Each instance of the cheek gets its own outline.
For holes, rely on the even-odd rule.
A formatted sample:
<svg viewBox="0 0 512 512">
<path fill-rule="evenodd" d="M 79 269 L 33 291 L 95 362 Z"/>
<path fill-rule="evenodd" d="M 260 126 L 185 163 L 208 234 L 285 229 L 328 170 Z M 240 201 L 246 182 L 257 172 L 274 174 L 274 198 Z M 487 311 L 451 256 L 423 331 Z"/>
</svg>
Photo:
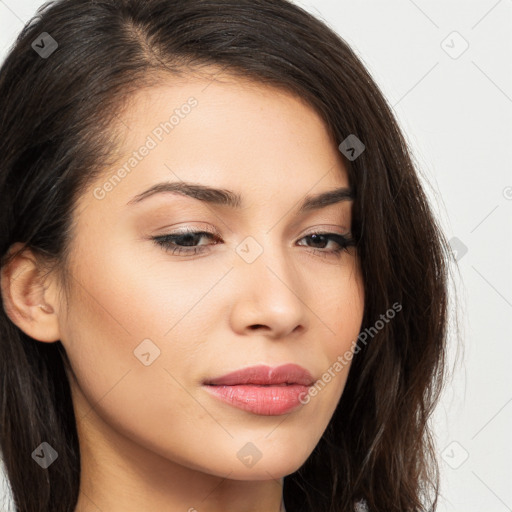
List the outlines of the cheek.
<svg viewBox="0 0 512 512">
<path fill-rule="evenodd" d="M 354 257 L 347 257 L 338 275 L 326 276 L 322 281 L 323 287 L 312 287 L 310 300 L 314 303 L 316 319 L 325 327 L 325 332 L 329 334 L 324 337 L 324 347 L 332 364 L 339 355 L 352 348 L 352 344 L 356 341 L 361 328 L 364 310 L 365 297 L 363 281 L 359 263 Z"/>
<path fill-rule="evenodd" d="M 213 285 L 218 273 L 209 269 L 204 276 L 183 272 L 181 265 L 170 265 L 166 255 L 149 258 L 143 249 L 138 255 L 112 247 L 96 247 L 91 251 L 82 251 L 84 258 L 73 269 L 73 292 L 69 301 L 70 314 L 62 326 L 62 339 L 81 393 L 85 398 L 78 416 L 89 417 L 91 408 L 119 431 L 131 432 L 131 436 L 159 445 L 158 439 L 166 439 L 160 448 L 183 453 L 190 423 L 197 420 L 199 425 L 212 421 L 198 402 L 194 400 L 184 387 L 191 389 L 195 383 L 193 377 L 198 375 L 200 342 L 214 326 L 197 320 L 198 314 L 203 320 L 208 307 L 212 310 L 211 302 L 200 300 Z M 197 436 L 202 436 L 199 428 Z"/>
<path fill-rule="evenodd" d="M 122 287 L 120 277 L 125 270 L 118 260 L 118 265 L 102 266 L 103 273 L 96 272 L 89 266 L 90 272 L 79 274 L 83 286 L 76 289 L 70 307 L 70 315 L 62 338 L 78 385 L 74 390 L 74 401 L 78 424 L 89 425 L 91 432 L 104 431 L 104 425 L 140 445 L 188 467 L 202 458 L 200 443 L 191 443 L 189 439 L 201 439 L 205 429 L 219 428 L 187 390 L 192 389 L 190 378 L 197 360 L 183 330 L 175 333 L 174 338 L 163 336 L 158 300 L 152 300 L 151 285 L 141 274 L 133 273 Z M 173 315 L 169 314 L 163 326 L 167 329 L 172 326 Z M 172 342 L 179 338 L 187 343 L 177 344 Z"/>
<path fill-rule="evenodd" d="M 311 404 L 315 401 L 319 402 L 318 407 L 323 407 L 326 415 L 331 416 L 341 396 L 347 380 L 363 319 L 365 298 L 363 281 L 358 260 L 353 259 L 344 272 L 340 286 L 331 286 L 317 303 L 324 306 L 318 310 L 323 312 L 324 324 L 329 327 L 330 336 L 325 337 L 323 343 L 323 350 L 327 357 L 327 361 L 324 367 L 324 371 L 310 396 Z M 315 399 L 327 393 L 330 395 L 330 399 L 325 401 Z"/>
</svg>

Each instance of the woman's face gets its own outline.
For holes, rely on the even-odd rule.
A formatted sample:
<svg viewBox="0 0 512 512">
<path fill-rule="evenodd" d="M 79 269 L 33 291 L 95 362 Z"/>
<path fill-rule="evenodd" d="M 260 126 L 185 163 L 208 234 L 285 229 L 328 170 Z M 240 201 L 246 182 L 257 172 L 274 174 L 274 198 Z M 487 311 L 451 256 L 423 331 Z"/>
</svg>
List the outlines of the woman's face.
<svg viewBox="0 0 512 512">
<path fill-rule="evenodd" d="M 340 250 L 342 237 L 351 235 L 351 201 L 343 200 L 299 211 L 303 202 L 314 195 L 349 186 L 347 173 L 335 143 L 329 137 L 321 118 L 300 100 L 282 91 L 233 79 L 222 83 L 196 79 L 139 90 L 118 120 L 124 147 L 116 163 L 79 200 L 69 268 L 71 292 L 58 310 L 60 336 L 73 370 L 72 392 L 80 431 L 91 445 L 95 439 L 128 439 L 134 446 L 189 469 L 239 480 L 265 480 L 291 474 L 305 462 L 324 432 L 343 391 L 349 367 L 333 372 L 332 368 L 357 337 L 363 316 L 364 294 L 356 249 Z M 264 401 L 260 410 L 248 410 L 228 404 L 210 392 L 203 382 L 252 365 L 278 366 L 291 363 L 306 368 L 317 381 L 331 368 L 331 377 L 310 400 L 284 412 Z M 216 192 L 202 199 L 168 191 L 143 194 L 157 184 L 181 184 L 185 182 L 224 190 L 240 197 L 238 206 L 218 202 Z M 173 234 L 166 248 L 152 239 Z M 183 236 L 183 230 L 208 234 Z M 310 237 L 311 233 L 330 233 L 328 237 Z"/>
</svg>

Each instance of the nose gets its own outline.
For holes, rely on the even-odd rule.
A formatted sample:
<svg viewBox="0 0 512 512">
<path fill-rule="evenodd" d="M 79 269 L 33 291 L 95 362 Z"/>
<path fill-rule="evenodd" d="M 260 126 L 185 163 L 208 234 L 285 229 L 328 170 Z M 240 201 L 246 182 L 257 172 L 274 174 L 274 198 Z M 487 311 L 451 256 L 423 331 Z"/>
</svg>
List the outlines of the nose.
<svg viewBox="0 0 512 512">
<path fill-rule="evenodd" d="M 281 338 L 296 332 L 302 331 L 308 328 L 310 310 L 307 304 L 307 290 L 305 284 L 304 277 L 298 272 L 285 248 L 274 243 L 260 244 L 250 239 L 247 244 L 243 246 L 246 252 L 239 252 L 240 257 L 235 258 L 234 268 L 231 273 L 234 281 L 234 300 L 230 315 L 231 328 L 240 334 L 246 334 L 254 332 L 273 338 Z M 255 260 L 251 259 L 259 252 Z"/>
</svg>

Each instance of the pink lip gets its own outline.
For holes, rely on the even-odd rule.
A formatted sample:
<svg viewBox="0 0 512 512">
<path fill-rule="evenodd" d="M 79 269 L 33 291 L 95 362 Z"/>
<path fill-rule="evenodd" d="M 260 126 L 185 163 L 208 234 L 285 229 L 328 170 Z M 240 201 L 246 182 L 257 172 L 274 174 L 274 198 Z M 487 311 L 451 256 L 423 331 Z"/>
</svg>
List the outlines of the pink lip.
<svg viewBox="0 0 512 512">
<path fill-rule="evenodd" d="M 204 384 L 211 385 L 229 385 L 252 384 L 262 385 L 283 384 L 299 384 L 305 386 L 310 386 L 316 381 L 308 370 L 298 365 L 294 364 L 286 364 L 274 368 L 264 365 L 259 365 L 246 368 L 232 372 L 218 378 L 205 380 Z"/>
<path fill-rule="evenodd" d="M 263 365 L 255 366 L 236 371 L 215 379 L 210 379 L 204 382 L 205 387 L 211 394 L 235 407 L 260 415 L 277 415 L 287 413 L 304 404 L 300 399 L 307 394 L 309 388 L 315 381 L 310 372 L 295 364 L 287 364 L 274 368 Z"/>
</svg>

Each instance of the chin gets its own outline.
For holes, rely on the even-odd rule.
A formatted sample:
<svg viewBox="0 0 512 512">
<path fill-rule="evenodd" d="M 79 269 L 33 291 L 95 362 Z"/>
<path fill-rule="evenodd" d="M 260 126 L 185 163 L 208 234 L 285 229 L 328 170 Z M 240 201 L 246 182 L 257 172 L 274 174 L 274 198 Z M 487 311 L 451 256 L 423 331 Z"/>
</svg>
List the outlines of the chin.
<svg viewBox="0 0 512 512">
<path fill-rule="evenodd" d="M 229 478 L 237 480 L 265 480 L 282 478 L 297 471 L 305 462 L 311 453 L 314 447 L 307 451 L 298 450 L 297 442 L 289 444 L 285 442 L 280 445 L 277 442 L 269 444 L 268 439 L 264 447 L 262 442 L 258 443 L 259 449 L 251 442 L 243 443 L 236 455 L 236 464 L 231 464 L 225 468 L 229 471 L 233 471 Z M 304 443 L 302 445 L 304 449 Z"/>
</svg>

